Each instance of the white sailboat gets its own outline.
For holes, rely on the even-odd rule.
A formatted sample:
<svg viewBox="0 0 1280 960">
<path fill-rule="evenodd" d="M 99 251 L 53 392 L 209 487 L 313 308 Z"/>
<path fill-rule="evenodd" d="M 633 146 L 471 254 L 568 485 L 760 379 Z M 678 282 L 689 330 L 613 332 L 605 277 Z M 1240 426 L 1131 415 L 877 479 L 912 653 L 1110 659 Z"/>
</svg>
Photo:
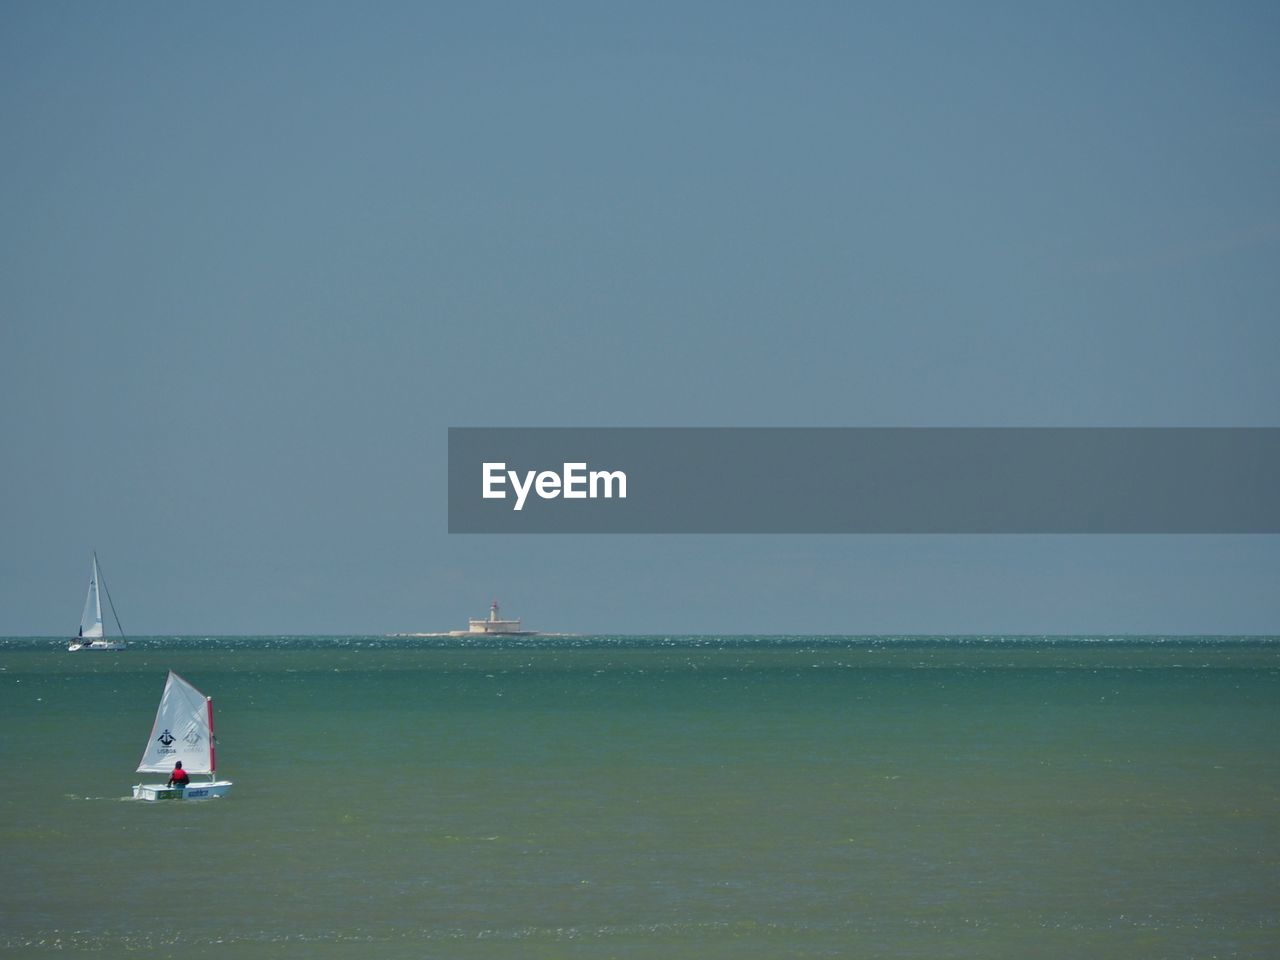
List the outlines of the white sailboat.
<svg viewBox="0 0 1280 960">
<path fill-rule="evenodd" d="M 133 798 L 151 801 L 173 799 L 205 799 L 225 796 L 233 784 L 229 781 L 216 779 L 212 700 L 171 670 L 163 692 L 151 734 L 137 772 L 171 774 L 177 762 L 191 775 L 208 776 L 208 781 L 191 780 L 187 787 L 171 786 L 167 783 L 138 784 L 133 787 Z"/>
<path fill-rule="evenodd" d="M 93 552 L 91 576 L 78 634 L 69 644 L 68 651 L 73 652 L 84 650 L 115 651 L 127 649 L 127 644 L 121 628 L 119 641 L 106 639 L 104 632 L 99 587 L 100 577 L 96 552 Z M 107 591 L 108 601 L 115 616 L 114 606 Z M 118 616 L 116 616 L 117 627 L 120 628 Z"/>
</svg>

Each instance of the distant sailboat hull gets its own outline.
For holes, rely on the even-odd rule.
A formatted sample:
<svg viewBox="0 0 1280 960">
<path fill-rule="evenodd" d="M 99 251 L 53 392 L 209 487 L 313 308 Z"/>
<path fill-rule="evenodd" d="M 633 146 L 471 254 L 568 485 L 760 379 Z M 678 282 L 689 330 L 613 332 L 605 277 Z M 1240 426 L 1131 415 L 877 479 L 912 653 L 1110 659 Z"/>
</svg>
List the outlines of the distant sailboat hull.
<svg viewBox="0 0 1280 960">
<path fill-rule="evenodd" d="M 75 652 L 83 650 L 96 651 L 118 651 L 127 649 L 127 643 L 119 641 L 95 640 L 93 641 L 73 641 L 68 647 L 68 652 Z"/>
<path fill-rule="evenodd" d="M 174 800 L 199 800 L 220 798 L 228 793 L 232 785 L 231 781 L 215 781 L 211 782 L 193 782 L 186 787 L 171 787 L 164 783 L 146 784 L 138 784 L 133 787 L 133 798 L 147 801 Z"/>
</svg>

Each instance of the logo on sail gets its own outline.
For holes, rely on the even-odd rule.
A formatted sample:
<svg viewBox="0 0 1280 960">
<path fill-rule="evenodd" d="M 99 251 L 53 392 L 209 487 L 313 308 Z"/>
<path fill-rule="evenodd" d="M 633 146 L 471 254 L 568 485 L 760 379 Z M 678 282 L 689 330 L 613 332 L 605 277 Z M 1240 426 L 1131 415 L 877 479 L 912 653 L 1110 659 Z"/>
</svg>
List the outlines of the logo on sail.
<svg viewBox="0 0 1280 960">
<path fill-rule="evenodd" d="M 163 746 L 168 747 L 175 741 L 175 739 L 168 729 L 165 729 L 157 739 Z"/>
</svg>

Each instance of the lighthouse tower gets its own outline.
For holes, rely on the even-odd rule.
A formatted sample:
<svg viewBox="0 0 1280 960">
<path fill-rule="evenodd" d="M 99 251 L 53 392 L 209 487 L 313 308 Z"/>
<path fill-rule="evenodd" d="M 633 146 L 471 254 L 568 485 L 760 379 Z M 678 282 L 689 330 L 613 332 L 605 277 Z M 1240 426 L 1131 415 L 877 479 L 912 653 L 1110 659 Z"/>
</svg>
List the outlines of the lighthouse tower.
<svg viewBox="0 0 1280 960">
<path fill-rule="evenodd" d="M 498 602 L 495 598 L 491 605 L 490 614 L 487 619 L 469 619 L 469 633 L 475 634 L 506 634 L 521 633 L 521 620 L 504 620 L 500 618 Z"/>
</svg>

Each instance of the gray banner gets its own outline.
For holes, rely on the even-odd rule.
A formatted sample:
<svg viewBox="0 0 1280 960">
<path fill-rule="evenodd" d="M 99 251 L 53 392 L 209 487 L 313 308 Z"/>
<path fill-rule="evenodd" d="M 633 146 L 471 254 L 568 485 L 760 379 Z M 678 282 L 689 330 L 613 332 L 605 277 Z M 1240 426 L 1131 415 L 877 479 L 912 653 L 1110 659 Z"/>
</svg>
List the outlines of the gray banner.
<svg viewBox="0 0 1280 960">
<path fill-rule="evenodd" d="M 449 531 L 453 533 L 1280 533 L 1280 428 L 449 428 Z"/>
</svg>

